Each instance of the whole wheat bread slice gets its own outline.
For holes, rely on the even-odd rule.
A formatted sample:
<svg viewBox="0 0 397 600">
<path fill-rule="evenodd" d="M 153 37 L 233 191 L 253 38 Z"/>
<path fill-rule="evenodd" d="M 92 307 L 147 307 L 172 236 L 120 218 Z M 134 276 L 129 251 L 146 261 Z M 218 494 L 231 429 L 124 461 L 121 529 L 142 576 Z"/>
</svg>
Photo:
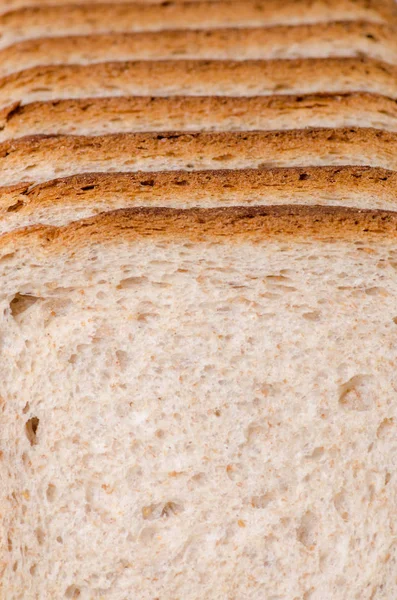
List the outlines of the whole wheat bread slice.
<svg viewBox="0 0 397 600">
<path fill-rule="evenodd" d="M 251 29 L 178 30 L 124 34 L 108 34 L 85 36 L 51 37 L 24 41 L 0 50 L 0 76 L 40 65 L 73 64 L 89 64 L 108 61 L 183 59 L 240 60 L 313 58 L 328 57 L 355 57 L 366 56 L 393 64 L 397 64 L 397 40 L 396 29 L 389 25 L 345 21 L 345 22 L 292 26 L 277 26 L 269 28 Z"/>
<path fill-rule="evenodd" d="M 84 35 L 96 33 L 121 33 L 139 31 L 155 31 L 169 29 L 186 29 L 230 27 L 260 27 L 272 25 L 306 23 L 340 20 L 364 20 L 396 24 L 396 6 L 391 2 L 382 2 L 377 10 L 375 2 L 360 2 L 357 6 L 354 2 L 338 1 L 335 10 L 332 4 L 303 2 L 259 2 L 255 0 L 245 0 L 238 2 L 165 2 L 155 5 L 134 3 L 96 4 L 94 8 L 90 4 L 26 7 L 0 15 L 0 47 L 4 47 L 23 40 L 50 36 Z"/>
<path fill-rule="evenodd" d="M 394 100 L 375 94 L 354 93 L 342 95 L 325 94 L 293 96 L 295 95 L 250 97 L 139 97 L 97 98 L 35 102 L 22 106 L 18 102 L 0 111 L 0 141 L 28 135 L 50 134 L 102 135 L 112 133 L 145 132 L 156 131 L 160 132 L 176 130 L 183 131 L 213 131 L 276 130 L 312 127 L 371 127 L 397 132 L 397 105 Z"/>
<path fill-rule="evenodd" d="M 60 226 L 101 213 L 123 208 L 140 207 L 161 207 L 189 209 L 194 207 L 213 208 L 236 206 L 305 205 L 339 206 L 366 209 L 397 210 L 397 172 L 367 167 L 308 167 L 254 170 L 228 170 L 188 172 L 183 171 L 144 173 L 90 173 L 63 178 L 36 185 L 23 184 L 0 188 L 0 234 L 23 227 L 40 224 Z"/>
<path fill-rule="evenodd" d="M 345 600 L 353 598 L 390 600 L 396 597 L 397 546 L 395 525 L 397 482 L 395 470 L 397 413 L 396 401 L 397 213 L 293 207 L 255 209 L 174 211 L 142 209 L 104 215 L 63 228 L 38 227 L 0 238 L 1 411 L 1 593 L 4 599 L 177 598 L 246 598 L 292 598 Z"/>
<path fill-rule="evenodd" d="M 283 167 L 297 166 L 364 165 L 393 170 L 397 170 L 397 134 L 374 129 L 315 129 L 266 132 L 222 133 L 160 133 L 115 134 L 95 137 L 73 136 L 34 136 L 0 143 L 0 166 L 3 186 L 25 182 L 40 183 L 51 179 L 89 172 L 117 172 L 175 170 L 232 169 Z"/>
<path fill-rule="evenodd" d="M 362 58 L 330 58 L 263 61 L 190 61 L 186 60 L 164 61 L 144 61 L 103 63 L 83 66 L 79 65 L 36 67 L 0 79 L 0 106 L 5 107 L 19 102 L 25 104 L 38 101 L 94 97 L 114 97 L 130 95 L 146 95 L 165 96 L 176 95 L 199 96 L 207 95 L 220 96 L 250 96 L 280 94 L 286 95 L 329 93 L 371 92 L 397 99 L 397 67 L 383 62 Z"/>
</svg>

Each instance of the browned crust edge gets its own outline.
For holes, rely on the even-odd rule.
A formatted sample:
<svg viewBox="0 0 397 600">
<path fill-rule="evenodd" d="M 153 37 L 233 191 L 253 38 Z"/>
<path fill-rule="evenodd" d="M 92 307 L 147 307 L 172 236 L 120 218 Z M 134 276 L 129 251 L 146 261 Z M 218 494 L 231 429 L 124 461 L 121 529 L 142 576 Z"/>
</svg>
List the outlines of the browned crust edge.
<svg viewBox="0 0 397 600">
<path fill-rule="evenodd" d="M 370 22 L 363 20 L 339 20 L 335 21 L 314 23 L 301 23 L 286 25 L 276 25 L 260 27 L 216 27 L 209 29 L 202 28 L 190 29 L 167 29 L 159 31 L 151 31 L 92 33 L 79 35 L 75 34 L 66 36 L 46 36 L 18 41 L 0 49 L 0 62 L 6 59 L 11 59 L 15 53 L 15 61 L 20 57 L 43 52 L 47 53 L 54 50 L 68 50 L 83 51 L 90 49 L 124 46 L 129 42 L 134 44 L 145 43 L 148 48 L 150 44 L 156 47 L 160 42 L 164 46 L 177 44 L 178 48 L 193 44 L 217 44 L 221 47 L 231 41 L 238 43 L 267 43 L 278 39 L 285 42 L 291 41 L 304 43 L 310 40 L 317 40 L 326 42 L 339 41 L 343 35 L 349 40 L 349 36 L 356 35 L 367 39 L 370 45 L 386 44 L 397 50 L 397 44 L 395 29 L 391 24 Z M 51 56 L 49 56 L 45 64 L 51 64 Z"/>
<path fill-rule="evenodd" d="M 21 15 L 22 19 L 43 13 L 49 18 L 60 17 L 65 14 L 75 13 L 79 17 L 87 13 L 90 14 L 94 4 L 96 11 L 107 12 L 111 14 L 115 12 L 123 14 L 133 11 L 144 12 L 161 11 L 166 14 L 175 12 L 181 14 L 187 11 L 200 12 L 204 14 L 209 11 L 222 14 L 225 8 L 229 8 L 231 2 L 219 0 L 215 2 L 207 0 L 174 0 L 165 2 L 160 0 L 146 2 L 141 0 L 131 0 L 112 3 L 105 0 L 101 0 L 94 2 L 73 2 L 69 3 L 65 0 L 56 3 L 46 2 L 42 4 L 35 0 L 32 4 L 28 2 L 21 6 L 11 7 L 0 16 L 0 24 Z M 234 0 L 234 12 L 238 13 L 247 9 L 255 15 L 278 13 L 281 5 L 289 11 L 295 10 L 296 15 L 308 13 L 312 4 L 306 0 L 286 0 L 282 3 L 278 0 L 268 0 L 264 2 L 259 2 L 255 0 Z M 373 12 L 377 13 L 386 20 L 396 18 L 397 9 L 393 0 L 355 0 L 354 4 L 357 11 Z M 334 0 L 332 10 L 336 11 L 339 7 L 349 7 L 353 4 L 344 0 Z M 325 15 L 329 9 L 327 1 L 322 3 Z"/>
<path fill-rule="evenodd" d="M 244 208 L 242 207 L 207 209 L 132 208 L 103 213 L 95 217 L 78 221 L 63 227 L 35 226 L 3 235 L 0 239 L 0 262 L 9 259 L 15 251 L 22 250 L 34 257 L 57 253 L 73 255 L 81 248 L 101 244 L 108 245 L 119 241 L 128 242 L 140 239 L 163 239 L 175 242 L 182 240 L 198 242 L 239 243 L 246 241 L 257 243 L 267 240 L 279 240 L 291 243 L 298 242 L 308 243 L 312 240 L 332 242 L 339 241 L 397 241 L 397 212 L 381 210 L 360 210 L 352 208 L 284 205 L 278 206 Z"/>
<path fill-rule="evenodd" d="M 101 110 L 145 110 L 156 107 L 165 108 L 175 113 L 191 111 L 204 105 L 208 106 L 208 110 L 224 110 L 227 114 L 235 108 L 251 110 L 280 110 L 310 108 L 320 108 L 326 107 L 330 104 L 335 105 L 355 103 L 358 111 L 362 107 L 369 109 L 375 108 L 386 112 L 397 120 L 397 101 L 380 94 L 364 92 L 351 92 L 353 93 L 335 94 L 320 93 L 316 94 L 302 94 L 259 96 L 170 96 L 166 97 L 154 96 L 89 97 L 84 98 L 37 101 L 25 105 L 17 102 L 0 109 L 0 130 L 5 129 L 11 121 L 25 116 L 45 113 L 51 115 L 51 111 L 62 112 L 68 119 L 71 113 L 84 115 L 87 109 L 98 109 L 98 117 Z"/>
<path fill-rule="evenodd" d="M 364 144 L 369 142 L 380 145 L 387 151 L 397 143 L 397 132 L 386 131 L 374 128 L 362 128 L 353 127 L 336 129 L 328 128 L 317 128 L 265 131 L 231 132 L 183 132 L 173 131 L 169 132 L 129 133 L 110 134 L 98 136 L 55 135 L 33 135 L 5 141 L 0 144 L 0 159 L 4 159 L 16 152 L 22 153 L 55 151 L 59 147 L 64 155 L 67 150 L 74 151 L 85 148 L 89 151 L 93 151 L 122 148 L 122 151 L 145 150 L 140 144 L 145 144 L 153 146 L 159 143 L 164 147 L 165 143 L 172 145 L 180 143 L 185 144 L 192 142 L 199 144 L 204 149 L 210 144 L 217 144 L 228 145 L 232 148 L 237 148 L 241 141 L 258 144 L 274 144 L 278 146 L 288 143 L 304 144 L 313 143 L 347 143 Z"/>
<path fill-rule="evenodd" d="M 310 195 L 323 193 L 339 195 L 365 193 L 371 194 L 397 202 L 397 172 L 379 168 L 342 166 L 344 167 L 323 167 L 228 170 L 206 171 L 137 172 L 129 173 L 89 173 L 60 178 L 36 185 L 25 183 L 0 187 L 0 213 L 17 212 L 21 214 L 33 212 L 37 207 L 95 202 L 99 195 L 102 200 L 113 194 L 123 195 L 127 198 L 133 199 L 136 194 L 150 195 L 155 203 L 158 196 L 166 203 L 168 198 L 182 197 L 193 194 L 197 199 L 201 196 L 221 196 L 237 194 L 241 197 L 264 193 L 273 194 L 291 192 Z"/>
<path fill-rule="evenodd" d="M 309 58 L 262 60 L 250 60 L 240 61 L 236 60 L 182 59 L 151 60 L 111 61 L 97 63 L 90 65 L 69 64 L 36 66 L 0 78 L 0 90 L 15 82 L 20 85 L 26 82 L 34 82 L 37 77 L 62 77 L 79 76 L 83 74 L 117 76 L 124 74 L 133 69 L 141 71 L 140 75 L 149 76 L 161 70 L 163 72 L 202 76 L 219 73 L 226 73 L 231 74 L 260 70 L 269 78 L 272 74 L 295 75 L 304 70 L 319 73 L 323 70 L 330 72 L 335 71 L 335 76 L 342 69 L 347 71 L 356 72 L 361 69 L 366 72 L 370 69 L 375 73 L 392 78 L 397 81 L 397 66 L 376 59 L 364 57 L 333 57 L 329 58 Z"/>
</svg>

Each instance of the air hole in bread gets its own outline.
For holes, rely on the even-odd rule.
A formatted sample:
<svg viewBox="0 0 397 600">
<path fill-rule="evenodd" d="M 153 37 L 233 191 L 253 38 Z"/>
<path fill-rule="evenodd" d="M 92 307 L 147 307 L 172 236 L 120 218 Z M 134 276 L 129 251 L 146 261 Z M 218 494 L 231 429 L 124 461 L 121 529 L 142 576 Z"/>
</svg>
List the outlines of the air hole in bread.
<svg viewBox="0 0 397 600">
<path fill-rule="evenodd" d="M 30 567 L 29 571 L 31 575 L 34 575 L 37 569 L 37 564 L 35 563 Z"/>
<path fill-rule="evenodd" d="M 341 517 L 344 521 L 348 521 L 349 519 L 348 502 L 348 498 L 345 490 L 344 489 L 334 496 L 334 504 L 335 508 Z"/>
<path fill-rule="evenodd" d="M 18 567 L 18 561 L 15 561 L 12 568 L 13 572 L 16 572 Z"/>
<path fill-rule="evenodd" d="M 116 354 L 116 358 L 121 371 L 124 371 L 127 367 L 129 363 L 129 360 L 127 352 L 121 350 L 117 350 L 115 354 Z"/>
<path fill-rule="evenodd" d="M 80 189 L 83 191 L 86 191 L 95 189 L 95 185 L 86 185 L 88 186 L 84 186 Z"/>
<path fill-rule="evenodd" d="M 181 505 L 171 501 L 164 503 L 159 503 L 146 506 L 142 508 L 142 516 L 144 520 L 156 520 L 162 518 L 168 518 L 177 515 L 183 511 L 183 507 Z"/>
<path fill-rule="evenodd" d="M 65 597 L 71 599 L 75 599 L 79 598 L 81 593 L 79 588 L 74 585 L 72 585 L 68 587 L 65 592 Z"/>
<path fill-rule="evenodd" d="M 55 499 L 56 493 L 56 486 L 53 484 L 51 483 L 47 485 L 46 496 L 48 501 L 51 502 Z"/>
<path fill-rule="evenodd" d="M 57 536 L 56 540 L 59 544 L 63 544 L 63 538 L 61 536 Z"/>
<path fill-rule="evenodd" d="M 385 487 L 390 482 L 391 478 L 391 474 L 390 472 L 386 472 L 385 477 Z"/>
<path fill-rule="evenodd" d="M 139 536 L 139 541 L 146 543 L 152 542 L 151 541 L 158 532 L 156 528 L 154 527 L 145 527 L 140 531 Z M 130 533 L 128 537 L 127 535 L 127 540 L 130 541 L 135 541 L 131 535 Z"/>
<path fill-rule="evenodd" d="M 366 295 L 372 296 L 376 296 L 380 295 L 383 296 L 388 295 L 385 289 L 380 287 L 373 287 L 365 289 L 365 290 Z"/>
<path fill-rule="evenodd" d="M 39 424 L 39 420 L 37 417 L 33 417 L 27 421 L 25 427 L 25 429 L 26 435 L 29 441 L 31 446 L 36 445 L 37 445 L 38 441 L 37 440 L 37 432 Z"/>
<path fill-rule="evenodd" d="M 370 387 L 371 377 L 364 375 L 358 375 L 353 377 L 347 382 L 340 387 L 339 404 L 342 407 L 346 410 L 363 411 L 369 410 L 372 403 L 372 396 L 370 392 Z"/>
<path fill-rule="evenodd" d="M 271 493 L 267 493 L 259 496 L 253 496 L 251 499 L 251 504 L 253 508 L 259 509 L 263 509 L 267 507 L 270 502 L 274 499 L 274 495 Z"/>
<path fill-rule="evenodd" d="M 7 254 L 6 254 L 0 258 L 0 262 L 6 262 L 10 260 L 14 259 L 15 255 L 15 253 L 9 253 Z"/>
<path fill-rule="evenodd" d="M 25 312 L 27 310 L 39 300 L 39 298 L 31 295 L 25 295 L 17 293 L 13 299 L 10 303 L 10 307 L 11 313 L 14 318 Z"/>
<path fill-rule="evenodd" d="M 29 402 L 27 402 L 24 407 L 22 412 L 24 413 L 22 414 L 26 414 L 29 410 L 30 408 L 30 406 Z"/>
<path fill-rule="evenodd" d="M 314 449 L 310 455 L 306 456 L 307 459 L 316 460 L 321 459 L 324 454 L 324 447 L 320 446 L 315 448 Z"/>
<path fill-rule="evenodd" d="M 41 528 L 37 528 L 35 532 L 37 540 L 39 544 L 39 545 L 43 545 L 45 537 L 45 533 L 44 532 Z"/>
<path fill-rule="evenodd" d="M 229 153 L 230 154 L 225 154 L 217 156 L 212 158 L 213 161 L 225 161 L 232 160 L 234 157 L 234 155 Z"/>
<path fill-rule="evenodd" d="M 132 277 L 121 280 L 117 287 L 117 289 L 129 289 L 146 282 L 148 278 L 144 277 Z"/>
<path fill-rule="evenodd" d="M 299 180 L 306 180 L 310 178 L 310 176 L 306 173 L 302 173 L 301 175 L 300 173 Z"/>
<path fill-rule="evenodd" d="M 307 511 L 303 516 L 299 527 L 297 530 L 297 538 L 299 542 L 309 549 L 313 549 L 317 543 L 317 519 L 315 515 L 311 511 Z"/>
<path fill-rule="evenodd" d="M 16 212 L 21 209 L 24 205 L 24 203 L 22 200 L 18 200 L 17 202 L 11 205 L 7 208 L 7 212 Z"/>
<path fill-rule="evenodd" d="M 394 438 L 395 428 L 395 422 L 393 418 L 385 418 L 380 424 L 377 430 L 377 438 L 380 439 L 388 439 L 388 438 L 392 439 Z"/>
<path fill-rule="evenodd" d="M 305 320 L 311 321 L 315 322 L 320 320 L 321 314 L 319 311 L 312 311 L 314 312 L 309 312 L 305 313 L 302 315 Z"/>
<path fill-rule="evenodd" d="M 22 461 L 25 467 L 30 467 L 30 461 L 27 453 L 25 451 L 22 455 Z"/>
</svg>

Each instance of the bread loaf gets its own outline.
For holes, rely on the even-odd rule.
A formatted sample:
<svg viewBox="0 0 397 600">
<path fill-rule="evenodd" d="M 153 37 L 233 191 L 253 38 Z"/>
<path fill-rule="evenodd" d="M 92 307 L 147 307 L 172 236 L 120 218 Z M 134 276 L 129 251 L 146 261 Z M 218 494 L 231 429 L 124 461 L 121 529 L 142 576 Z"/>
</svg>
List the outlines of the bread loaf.
<svg viewBox="0 0 397 600">
<path fill-rule="evenodd" d="M 397 35 L 396 4 L 391 0 L 215 0 L 115 2 L 64 0 L 0 0 L 0 600 L 397 600 L 397 344 Z"/>
</svg>

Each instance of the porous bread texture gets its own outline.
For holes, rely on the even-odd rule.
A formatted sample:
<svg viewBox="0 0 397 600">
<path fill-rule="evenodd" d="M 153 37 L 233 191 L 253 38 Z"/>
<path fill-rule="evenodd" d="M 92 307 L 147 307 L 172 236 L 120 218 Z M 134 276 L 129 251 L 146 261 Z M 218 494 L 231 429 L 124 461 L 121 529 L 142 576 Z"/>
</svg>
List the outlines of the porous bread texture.
<svg viewBox="0 0 397 600">
<path fill-rule="evenodd" d="M 146 97 L 96 98 L 35 102 L 22 106 L 16 103 L 0 111 L 0 141 L 29 135 L 50 134 L 104 135 L 110 133 L 163 131 L 230 131 L 299 129 L 310 127 L 372 127 L 397 132 L 397 101 L 376 94 L 354 93 L 342 95 L 296 95 L 247 97 L 219 97 L 215 96 L 199 97 Z"/>
<path fill-rule="evenodd" d="M 366 56 L 393 64 L 397 63 L 397 40 L 396 31 L 392 26 L 362 22 L 347 22 L 290 26 L 279 26 L 255 29 L 173 30 L 126 34 L 108 34 L 84 36 L 52 37 L 24 41 L 0 50 L 0 76 L 40 65 L 73 64 L 90 64 L 108 61 L 181 59 L 241 60 L 313 58 L 337 56 L 348 57 Z"/>
<path fill-rule="evenodd" d="M 3 142 L 0 146 L 0 158 L 1 180 L 3 186 L 25 182 L 38 183 L 61 177 L 91 172 L 117 172 L 228 169 L 345 165 L 365 165 L 397 171 L 397 134 L 375 129 L 350 129 L 314 129 L 260 132 L 228 133 L 151 133 L 117 134 L 93 137 L 75 136 L 36 136 Z"/>
<path fill-rule="evenodd" d="M 142 31 L 159 31 L 169 29 L 203 29 L 239 27 L 260 27 L 284 24 L 311 23 L 340 20 L 363 20 L 396 24 L 396 6 L 390 2 L 382 2 L 377 6 L 377 2 L 339 2 L 333 5 L 321 3 L 295 2 L 259 2 L 255 0 L 246 0 L 238 2 L 190 2 L 184 3 L 164 2 L 157 5 L 133 3 L 103 3 L 95 5 L 94 10 L 91 4 L 75 4 L 52 6 L 32 6 L 18 9 L 0 15 L 0 47 L 5 47 L 23 40 L 51 36 L 83 35 L 95 33 L 120 33 Z"/>
<path fill-rule="evenodd" d="M 303 169 L 295 168 L 252 170 L 185 172 L 126 173 L 108 174 L 102 173 L 77 175 L 32 186 L 20 185 L 0 188 L 0 234 L 36 224 L 60 226 L 101 213 L 123 208 L 140 207 L 162 207 L 188 209 L 196 207 L 213 208 L 239 206 L 312 205 L 353 207 L 360 209 L 374 209 L 397 210 L 397 172 L 367 167 L 310 167 Z"/>
<path fill-rule="evenodd" d="M 394 600 L 397 594 L 396 461 L 396 415 L 397 215 L 373 212 L 287 209 L 216 211 L 141 211 L 107 215 L 60 230 L 38 228 L 3 238 L 0 245 L 2 447 L 1 488 L 3 550 L 1 592 L 8 600 L 96 599 L 209 598 L 296 598 L 308 600 Z"/>
<path fill-rule="evenodd" d="M 397 67 L 383 62 L 364 58 L 329 58 L 262 61 L 235 61 L 173 60 L 98 63 L 91 65 L 64 65 L 35 67 L 0 79 L 0 107 L 10 106 L 17 102 L 24 104 L 40 101 L 96 97 L 143 96 L 231 96 L 235 97 L 302 94 L 369 92 L 397 99 Z"/>
</svg>

